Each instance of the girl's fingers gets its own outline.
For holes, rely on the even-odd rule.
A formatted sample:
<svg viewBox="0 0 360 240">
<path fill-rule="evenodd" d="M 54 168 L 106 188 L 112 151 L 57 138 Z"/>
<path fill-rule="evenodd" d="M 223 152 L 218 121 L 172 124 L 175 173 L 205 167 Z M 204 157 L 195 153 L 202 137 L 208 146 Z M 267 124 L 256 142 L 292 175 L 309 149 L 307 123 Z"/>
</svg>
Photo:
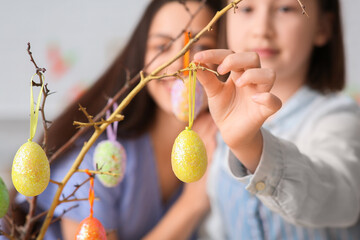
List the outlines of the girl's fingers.
<svg viewBox="0 0 360 240">
<path fill-rule="evenodd" d="M 236 72 L 242 72 L 248 69 L 255 68 L 261 68 L 260 59 L 257 53 L 251 52 L 244 52 L 242 53 L 237 53 L 231 54 L 225 57 L 221 64 L 218 67 L 217 71 L 221 74 L 225 74 L 231 71 Z"/>
<path fill-rule="evenodd" d="M 217 64 L 217 65 L 221 63 L 225 58 L 227 56 L 234 53 L 233 52 L 233 51 L 226 49 L 210 49 L 212 50 L 207 50 L 199 52 L 194 55 L 194 61 L 202 63 Z"/>
<path fill-rule="evenodd" d="M 277 97 L 274 95 L 268 92 L 264 92 L 266 93 L 259 93 L 255 95 L 252 96 L 252 100 L 256 103 L 261 105 L 260 109 L 262 113 L 263 117 L 267 118 L 276 112 L 281 108 L 282 104 L 281 100 Z"/>
<path fill-rule="evenodd" d="M 197 78 L 203 87 L 206 93 L 208 98 L 210 98 L 220 93 L 223 87 L 223 83 L 217 79 L 217 77 L 212 73 L 211 72 L 198 70 L 197 73 Z"/>
<path fill-rule="evenodd" d="M 240 77 L 236 79 L 232 78 L 234 82 L 237 87 L 242 87 L 251 84 L 260 85 L 257 87 L 261 87 L 260 91 L 268 92 L 270 91 L 275 81 L 276 77 L 276 75 L 274 71 L 270 69 L 255 68 L 253 69 L 249 69 L 244 72 Z"/>
</svg>

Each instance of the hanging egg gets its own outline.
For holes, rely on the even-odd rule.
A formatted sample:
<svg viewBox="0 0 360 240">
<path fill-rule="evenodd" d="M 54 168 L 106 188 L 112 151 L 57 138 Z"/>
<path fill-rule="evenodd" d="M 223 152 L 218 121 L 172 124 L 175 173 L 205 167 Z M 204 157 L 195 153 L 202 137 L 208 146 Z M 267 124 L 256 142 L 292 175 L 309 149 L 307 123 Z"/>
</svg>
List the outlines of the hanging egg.
<svg viewBox="0 0 360 240">
<path fill-rule="evenodd" d="M 178 119 L 185 122 L 188 121 L 189 115 L 188 92 L 189 86 L 189 82 L 190 84 L 189 78 L 185 78 L 184 82 L 180 79 L 176 79 L 172 86 L 171 91 L 171 98 L 172 108 L 173 112 Z M 204 90 L 201 84 L 197 81 L 196 80 L 195 99 L 195 109 L 194 118 L 197 118 L 196 117 L 200 111 L 202 106 L 203 106 L 204 94 Z"/>
<path fill-rule="evenodd" d="M 124 175 L 126 163 L 126 155 L 125 150 L 119 142 L 115 141 L 107 140 L 102 141 L 96 146 L 93 159 L 95 167 L 97 165 L 99 169 L 103 172 L 110 172 L 115 173 L 121 176 L 115 176 L 99 174 L 97 177 L 104 186 L 109 187 L 113 187 L 120 183 Z"/>
<path fill-rule="evenodd" d="M 75 240 L 105 240 L 107 239 L 106 234 L 106 232 L 103 226 L 99 220 L 93 217 L 86 217 L 80 224 L 78 228 Z"/>
<path fill-rule="evenodd" d="M 44 151 L 39 144 L 31 141 L 28 141 L 20 147 L 15 156 L 12 167 L 12 180 L 15 187 L 18 192 L 26 196 L 35 196 L 41 194 L 46 188 L 50 180 L 50 168 L 49 164 L 48 159 Z"/>
<path fill-rule="evenodd" d="M 207 166 L 207 156 L 205 147 L 201 139 L 196 132 L 188 129 L 182 131 L 175 140 L 172 150 L 171 162 L 173 171 L 177 177 L 179 179 L 184 182 L 194 182 L 200 179 L 204 174 L 206 170 Z"/>
<path fill-rule="evenodd" d="M 3 181 L 1 177 L 0 178 L 0 218 L 4 217 L 7 212 L 7 211 L 9 207 L 9 193 L 6 186 Z"/>
</svg>

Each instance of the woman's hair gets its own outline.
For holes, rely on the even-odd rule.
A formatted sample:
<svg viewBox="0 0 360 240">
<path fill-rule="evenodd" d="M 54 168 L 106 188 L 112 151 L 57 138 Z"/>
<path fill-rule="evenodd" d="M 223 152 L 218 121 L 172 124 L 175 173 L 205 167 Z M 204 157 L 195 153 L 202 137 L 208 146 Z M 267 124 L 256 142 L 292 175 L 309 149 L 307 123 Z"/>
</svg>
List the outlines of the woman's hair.
<svg viewBox="0 0 360 240">
<path fill-rule="evenodd" d="M 318 0 L 320 11 L 326 14 L 328 13 L 332 15 L 331 36 L 327 44 L 321 47 L 315 47 L 312 53 L 308 75 L 306 84 L 311 88 L 324 93 L 339 91 L 343 89 L 345 85 L 345 62 L 343 40 L 343 36 L 339 0 Z"/>
<path fill-rule="evenodd" d="M 76 130 L 73 125 L 73 121 L 88 121 L 83 113 L 79 111 L 79 104 L 85 107 L 90 115 L 94 115 L 100 112 L 105 106 L 107 102 L 106 97 L 114 96 L 127 82 L 127 77 L 135 75 L 144 68 L 144 61 L 146 49 L 146 43 L 151 22 L 154 16 L 165 3 L 177 1 L 175 0 L 153 0 L 149 4 L 128 42 L 113 63 L 80 99 L 74 102 L 57 118 L 48 130 L 48 136 L 47 147 L 52 153 L 64 144 L 75 134 Z M 128 106 L 124 109 L 123 114 L 126 118 L 119 123 L 118 134 L 119 137 L 128 138 L 139 136 L 148 130 L 154 119 L 156 105 L 150 96 L 146 87 L 137 94 Z M 206 0 L 205 5 L 215 12 L 222 7 L 222 0 Z M 122 95 L 125 96 L 130 92 L 131 88 Z M 181 0 L 177 0 L 183 4 L 187 1 Z M 200 2 L 200 0 L 192 0 Z"/>
</svg>

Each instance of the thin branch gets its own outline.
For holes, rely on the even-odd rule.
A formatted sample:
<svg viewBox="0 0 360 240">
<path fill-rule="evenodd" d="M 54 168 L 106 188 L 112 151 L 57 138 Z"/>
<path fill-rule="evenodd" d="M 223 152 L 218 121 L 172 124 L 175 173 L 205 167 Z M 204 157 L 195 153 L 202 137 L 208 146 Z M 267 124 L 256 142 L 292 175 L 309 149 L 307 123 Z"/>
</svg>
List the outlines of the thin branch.
<svg viewBox="0 0 360 240">
<path fill-rule="evenodd" d="M 58 217 L 53 219 L 50 224 L 52 224 L 60 220 L 61 220 L 61 219 L 66 213 L 75 208 L 79 206 L 79 204 L 75 204 L 77 205 L 72 206 L 69 208 L 63 211 L 63 213 Z"/>
<path fill-rule="evenodd" d="M 174 73 L 170 74 L 164 74 L 156 76 L 149 76 L 148 79 L 151 80 L 160 80 L 164 78 L 171 77 L 178 77 L 182 79 L 182 78 L 180 74 L 181 72 L 197 70 L 208 71 L 213 73 L 217 76 L 219 76 L 219 73 L 216 71 L 205 67 L 200 65 L 195 66 L 197 67 L 188 67 L 180 70 Z"/>
<path fill-rule="evenodd" d="M 75 189 L 73 191 L 69 196 L 65 197 L 64 198 L 62 201 L 67 200 L 71 199 L 70 198 L 75 196 L 75 194 L 81 186 L 82 186 L 90 180 L 90 177 L 88 178 L 80 184 L 75 185 Z"/>
<path fill-rule="evenodd" d="M 89 123 L 85 123 L 77 121 L 75 121 L 74 120 L 73 125 L 77 125 L 77 127 L 81 127 L 96 126 L 101 125 L 105 123 L 106 123 L 110 124 L 117 121 L 122 121 L 124 118 L 124 116 L 119 114 L 112 120 L 114 121 L 109 121 L 102 119 L 100 120 L 102 121 L 95 122 L 93 121 Z"/>
<path fill-rule="evenodd" d="M 30 207 L 28 215 L 26 216 L 26 220 L 24 228 L 25 235 L 24 238 L 25 240 L 30 239 L 33 226 L 33 223 L 35 222 L 30 221 L 33 217 L 35 215 L 37 199 L 37 196 L 33 196 L 31 200 L 29 206 Z"/>
<path fill-rule="evenodd" d="M 305 14 L 308 18 L 309 16 L 306 11 L 305 9 L 305 5 L 300 1 L 302 0 L 297 0 L 299 4 L 302 9 L 302 14 L 304 15 Z"/>
<path fill-rule="evenodd" d="M 64 200 L 60 201 L 59 204 L 64 203 L 72 202 L 83 201 L 87 201 L 90 199 L 88 198 L 83 198 L 79 199 L 77 198 L 73 198 L 75 199 Z M 97 197 L 95 197 L 94 200 L 101 200 Z"/>
<path fill-rule="evenodd" d="M 120 174 L 114 173 L 110 171 L 105 172 L 92 170 L 88 170 L 78 169 L 77 172 L 88 172 L 94 174 L 107 175 L 111 176 L 115 176 L 117 177 L 122 175 Z"/>
<path fill-rule="evenodd" d="M 5 232 L 1 230 L 0 231 L 0 237 L 2 235 L 6 237 L 11 240 L 16 239 L 14 238 Z"/>
<path fill-rule="evenodd" d="M 81 110 L 84 114 L 88 120 L 92 127 L 93 126 L 96 130 L 100 130 L 99 129 L 97 125 L 93 119 L 93 116 L 92 116 L 87 113 L 86 108 L 82 107 L 79 103 L 79 110 Z"/>
<path fill-rule="evenodd" d="M 63 185 L 61 184 L 63 183 L 55 181 L 51 179 L 48 181 L 59 186 Z"/>
</svg>

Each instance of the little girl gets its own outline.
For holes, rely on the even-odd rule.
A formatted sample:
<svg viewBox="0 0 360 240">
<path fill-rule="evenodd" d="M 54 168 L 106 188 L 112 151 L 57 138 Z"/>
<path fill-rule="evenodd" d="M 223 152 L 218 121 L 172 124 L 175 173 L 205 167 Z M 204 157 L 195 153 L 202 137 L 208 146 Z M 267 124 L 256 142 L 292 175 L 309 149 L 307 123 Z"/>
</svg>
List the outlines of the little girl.
<svg viewBox="0 0 360 240">
<path fill-rule="evenodd" d="M 245 0 L 238 5 L 236 12 L 227 13 L 227 43 L 230 50 L 210 50 L 201 52 L 195 55 L 195 60 L 204 64 L 219 64 L 217 69 L 220 74 L 231 73 L 226 82 L 221 82 L 213 75 L 207 72 L 198 72 L 198 77 L 207 92 L 210 111 L 220 131 L 219 146 L 215 154 L 208 187 L 212 211 L 205 227 L 207 238 L 218 239 L 360 239 L 360 111 L 355 102 L 339 93 L 345 85 L 343 47 L 339 5 L 338 0 L 303 0 L 309 18 L 301 14 L 302 10 L 297 0 Z"/>
</svg>

